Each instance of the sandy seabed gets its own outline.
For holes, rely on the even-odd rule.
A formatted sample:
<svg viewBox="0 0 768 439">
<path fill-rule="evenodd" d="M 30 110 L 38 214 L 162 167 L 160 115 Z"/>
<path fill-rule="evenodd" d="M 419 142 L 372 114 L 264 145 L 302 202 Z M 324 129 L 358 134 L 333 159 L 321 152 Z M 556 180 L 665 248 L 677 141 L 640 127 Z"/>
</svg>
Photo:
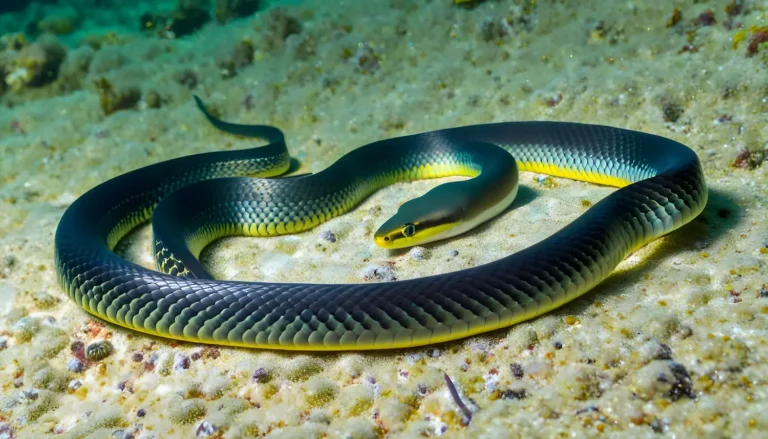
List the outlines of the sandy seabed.
<svg viewBox="0 0 768 439">
<path fill-rule="evenodd" d="M 41 89 L 6 90 L 0 112 L 0 437 L 258 437 L 602 437 L 765 437 L 768 433 L 768 165 L 763 161 L 768 147 L 768 47 L 748 46 L 768 20 L 768 7 L 759 1 L 626 1 L 557 2 L 487 1 L 468 9 L 446 0 L 312 1 L 209 26 L 175 41 L 118 27 L 97 50 L 65 40 L 68 52 L 59 80 Z M 506 329 L 444 345 L 374 353 L 302 354 L 202 346 L 144 336 L 92 318 L 71 301 L 58 287 L 52 258 L 54 229 L 67 206 L 90 187 L 126 171 L 181 155 L 249 146 L 248 142 L 223 135 L 205 123 L 192 102 L 192 92 L 201 95 L 221 117 L 234 122 L 275 124 L 287 133 L 290 151 L 303 164 L 299 172 L 317 172 L 351 149 L 377 139 L 460 125 L 517 120 L 556 120 L 606 124 L 663 135 L 693 147 L 703 162 L 710 191 L 709 205 L 695 222 L 631 255 L 608 280 L 583 297 L 541 317 Z M 577 217 L 614 189 L 523 173 L 521 194 L 513 209 L 468 235 L 413 251 L 385 251 L 374 246 L 371 233 L 405 201 L 418 196 L 443 181 L 397 184 L 375 194 L 352 212 L 299 235 L 261 239 L 227 238 L 212 245 L 201 258 L 218 278 L 275 281 L 354 282 L 412 278 L 483 264 L 534 244 Z M 152 268 L 148 227 L 131 234 L 117 249 L 129 259 Z M 129 108 L 104 115 L 102 78 L 114 87 L 113 99 L 141 93 Z M 442 373 L 449 375 L 472 414 L 471 421 L 453 400 Z M 84 350 L 110 345 L 101 355 L 85 357 Z M 80 74 L 79 87 L 60 85 Z"/>
</svg>

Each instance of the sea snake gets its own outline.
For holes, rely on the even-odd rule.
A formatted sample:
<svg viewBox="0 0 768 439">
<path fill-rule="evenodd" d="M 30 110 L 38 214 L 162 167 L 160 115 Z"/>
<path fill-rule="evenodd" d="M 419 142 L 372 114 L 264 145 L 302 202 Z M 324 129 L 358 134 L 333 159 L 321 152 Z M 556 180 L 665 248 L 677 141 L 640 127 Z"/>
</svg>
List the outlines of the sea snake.
<svg viewBox="0 0 768 439">
<path fill-rule="evenodd" d="M 275 178 L 289 170 L 290 158 L 282 131 L 272 126 L 230 124 L 211 116 L 196 96 L 198 106 L 214 126 L 230 134 L 266 139 L 267 145 L 245 150 L 210 152 L 161 162 L 120 175 L 89 190 L 66 209 L 55 235 L 55 263 L 60 286 L 84 310 L 108 322 L 161 337 L 204 343 L 271 349 L 304 350 L 358 350 L 408 347 L 449 341 L 501 328 L 538 316 L 580 296 L 605 279 L 629 253 L 693 220 L 703 209 L 709 197 L 700 161 L 694 151 L 682 144 L 660 136 L 606 126 L 559 122 L 507 122 L 459 127 L 377 141 L 351 151 L 322 172 L 297 177 Z M 376 190 L 394 182 L 457 175 L 475 177 L 438 186 L 421 198 L 407 202 L 373 236 L 379 246 L 395 248 L 453 236 L 502 212 L 511 202 L 518 188 L 517 169 L 619 187 L 568 225 L 533 246 L 490 263 L 449 273 L 401 281 L 337 284 L 246 282 L 213 279 L 196 258 L 202 249 L 215 239 L 230 235 L 269 236 L 303 232 L 352 209 Z M 112 249 L 133 227 L 152 219 L 157 272 L 122 259 Z"/>
</svg>

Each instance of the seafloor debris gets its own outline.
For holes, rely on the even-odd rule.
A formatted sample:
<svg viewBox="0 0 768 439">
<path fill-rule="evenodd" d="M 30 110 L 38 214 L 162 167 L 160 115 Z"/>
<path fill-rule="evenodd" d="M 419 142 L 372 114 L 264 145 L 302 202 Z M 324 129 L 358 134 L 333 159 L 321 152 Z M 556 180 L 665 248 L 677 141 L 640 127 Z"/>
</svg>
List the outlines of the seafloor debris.
<svg viewBox="0 0 768 439">
<path fill-rule="evenodd" d="M 502 399 L 508 400 L 513 399 L 523 399 L 529 396 L 525 389 L 506 389 L 498 396 Z"/>
<path fill-rule="evenodd" d="M 700 14 L 693 20 L 693 24 L 697 26 L 711 26 L 717 23 L 714 11 L 709 9 Z"/>
<path fill-rule="evenodd" d="M 469 424 L 472 418 L 472 413 L 470 409 L 463 403 L 454 384 L 450 378 L 447 373 L 444 373 L 444 379 L 447 386 L 452 397 L 461 411 L 463 415 L 463 419 L 462 420 L 465 425 Z"/>
<path fill-rule="evenodd" d="M 680 9 L 676 8 L 674 8 L 672 14 L 666 23 L 666 27 L 672 27 L 679 23 L 681 21 L 682 17 L 682 13 Z"/>
<path fill-rule="evenodd" d="M 750 29 L 751 35 L 749 39 L 749 43 L 747 47 L 747 55 L 751 56 L 755 55 L 759 51 L 763 44 L 768 42 L 768 26 L 758 28 L 754 28 Z"/>
<path fill-rule="evenodd" d="M 738 156 L 731 162 L 731 166 L 735 168 L 748 169 L 750 170 L 758 168 L 762 164 L 766 157 L 766 153 L 764 152 L 750 151 L 749 149 L 745 149 L 745 150 L 738 154 Z"/>
<path fill-rule="evenodd" d="M 664 121 L 673 123 L 678 121 L 684 112 L 685 111 L 684 107 L 680 104 L 674 101 L 666 101 L 662 103 L 662 109 L 663 117 Z"/>
<path fill-rule="evenodd" d="M 222 78 L 231 78 L 237 75 L 238 72 L 252 64 L 254 60 L 254 44 L 248 39 L 241 39 L 235 46 L 231 52 L 226 58 L 222 59 L 217 63 L 221 71 Z"/>
<path fill-rule="evenodd" d="M 693 386 L 691 378 L 685 367 L 681 363 L 671 362 L 669 368 L 674 378 L 672 382 L 672 387 L 670 390 L 669 395 L 674 401 L 684 396 L 693 399 L 696 397 L 692 387 Z M 661 375 L 658 380 L 662 380 Z"/>
<path fill-rule="evenodd" d="M 119 89 L 114 86 L 110 81 L 103 77 L 93 82 L 99 93 L 101 107 L 105 115 L 111 114 L 117 111 L 132 108 L 138 103 L 141 98 L 141 93 L 137 86 L 125 86 Z"/>
</svg>

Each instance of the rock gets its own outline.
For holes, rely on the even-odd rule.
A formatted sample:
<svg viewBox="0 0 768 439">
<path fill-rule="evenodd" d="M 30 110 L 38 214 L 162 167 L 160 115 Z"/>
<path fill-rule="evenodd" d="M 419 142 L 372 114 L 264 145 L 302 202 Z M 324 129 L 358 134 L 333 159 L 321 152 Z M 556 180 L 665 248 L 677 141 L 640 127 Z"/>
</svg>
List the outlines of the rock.
<svg viewBox="0 0 768 439">
<path fill-rule="evenodd" d="M 28 87 L 38 87 L 48 84 L 56 79 L 61 65 L 66 56 L 67 52 L 63 45 L 52 39 L 42 39 L 32 44 L 27 44 L 22 40 L 17 39 L 10 47 L 0 54 L 0 71 L 4 76 L 4 82 L 10 89 L 19 92 Z"/>
<path fill-rule="evenodd" d="M 252 378 L 254 382 L 261 383 L 267 382 L 269 379 L 269 372 L 263 367 L 258 367 L 254 372 Z"/>
<path fill-rule="evenodd" d="M 260 7 L 260 0 L 217 0 L 215 14 L 216 20 L 220 23 L 224 23 L 233 19 L 244 17 L 254 14 Z"/>
<path fill-rule="evenodd" d="M 286 8 L 275 8 L 268 14 L 268 27 L 267 34 L 265 38 L 267 49 L 271 50 L 283 47 L 286 40 L 290 35 L 299 34 L 302 29 L 302 24 L 298 19 L 288 14 Z"/>
</svg>

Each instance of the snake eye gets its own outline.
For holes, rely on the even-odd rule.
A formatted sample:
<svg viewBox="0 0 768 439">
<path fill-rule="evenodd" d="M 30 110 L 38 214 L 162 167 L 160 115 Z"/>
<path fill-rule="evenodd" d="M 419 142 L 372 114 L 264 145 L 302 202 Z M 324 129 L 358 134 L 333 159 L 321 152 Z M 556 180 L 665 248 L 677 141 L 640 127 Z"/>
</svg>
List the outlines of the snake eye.
<svg viewBox="0 0 768 439">
<path fill-rule="evenodd" d="M 402 232 L 405 237 L 409 237 L 413 236 L 416 232 L 416 226 L 411 223 L 407 223 L 409 224 L 405 224 L 402 228 Z"/>
</svg>

